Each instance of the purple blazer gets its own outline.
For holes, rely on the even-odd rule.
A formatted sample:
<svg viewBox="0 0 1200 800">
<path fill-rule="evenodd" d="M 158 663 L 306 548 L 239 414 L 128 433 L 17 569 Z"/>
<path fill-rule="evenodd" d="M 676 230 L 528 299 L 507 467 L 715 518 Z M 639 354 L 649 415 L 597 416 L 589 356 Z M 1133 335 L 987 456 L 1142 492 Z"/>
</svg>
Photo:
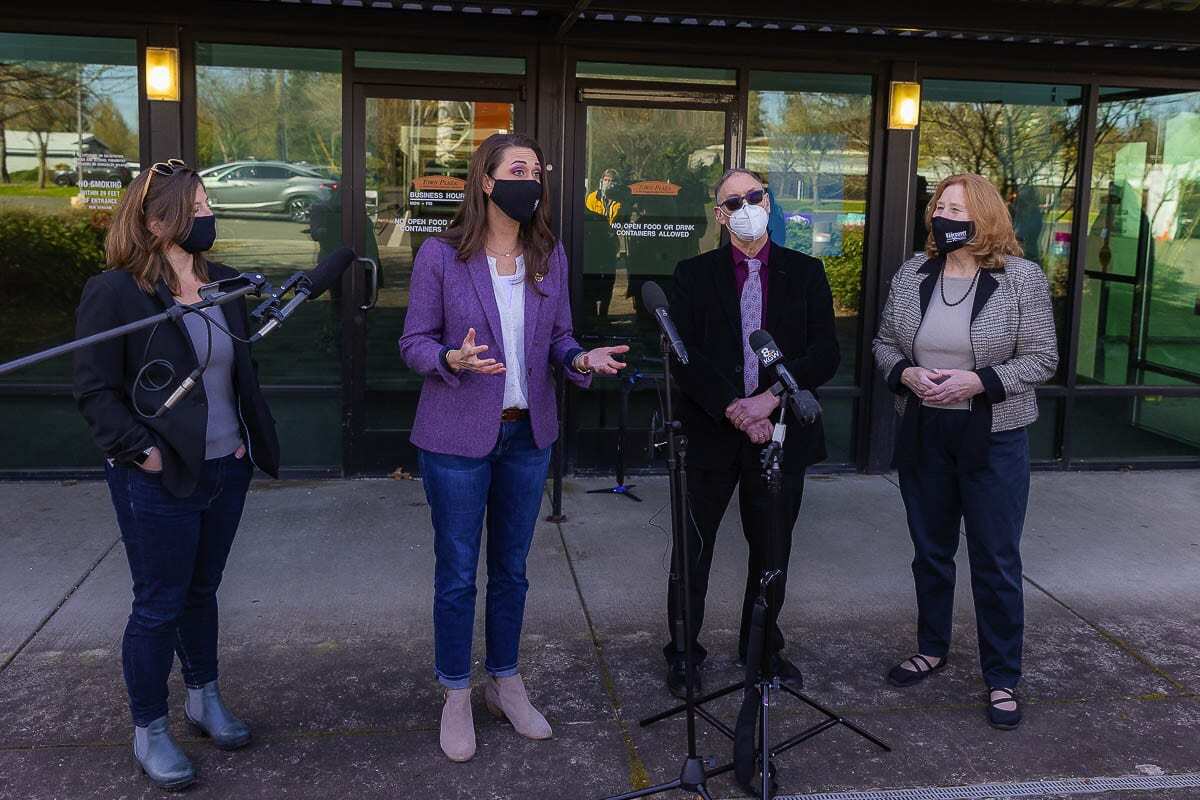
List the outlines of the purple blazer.
<svg viewBox="0 0 1200 800">
<path fill-rule="evenodd" d="M 409 305 L 399 347 L 406 364 L 424 377 L 411 440 L 416 447 L 432 452 L 482 459 L 493 450 L 499 438 L 505 376 L 450 371 L 441 355 L 446 348 L 458 348 L 472 326 L 476 331 L 476 343 L 489 346 L 484 356 L 504 361 L 501 323 L 486 255 L 482 251 L 465 263 L 459 260 L 454 247 L 433 236 L 422 245 L 413 264 Z M 573 337 L 569 297 L 569 273 L 565 253 L 560 242 L 549 257 L 547 275 L 538 285 L 544 296 L 526 284 L 524 307 L 524 352 L 527 369 L 527 397 L 534 440 L 539 449 L 550 446 L 558 436 L 558 413 L 553 369 L 563 366 L 583 349 Z M 581 386 L 589 386 L 591 376 L 566 368 L 568 379 Z"/>
</svg>

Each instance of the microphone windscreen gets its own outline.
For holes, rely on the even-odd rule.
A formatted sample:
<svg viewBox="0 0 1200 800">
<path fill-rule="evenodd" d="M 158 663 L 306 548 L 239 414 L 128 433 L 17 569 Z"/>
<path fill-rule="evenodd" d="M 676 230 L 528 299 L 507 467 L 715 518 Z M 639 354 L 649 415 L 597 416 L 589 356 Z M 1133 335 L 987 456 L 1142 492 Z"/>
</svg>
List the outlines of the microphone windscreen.
<svg viewBox="0 0 1200 800">
<path fill-rule="evenodd" d="M 662 288 L 656 283 L 651 280 L 643 284 L 641 295 L 644 306 L 652 311 L 668 306 L 667 298 Z"/>
<path fill-rule="evenodd" d="M 773 339 L 769 333 L 762 329 L 758 329 L 750 333 L 748 340 L 751 347 L 756 351 L 765 346 L 775 347 Z"/>
<path fill-rule="evenodd" d="M 338 282 L 343 274 L 356 257 L 354 251 L 347 247 L 342 247 L 332 253 L 324 259 L 306 276 L 310 287 L 310 299 L 314 299 Z"/>
</svg>

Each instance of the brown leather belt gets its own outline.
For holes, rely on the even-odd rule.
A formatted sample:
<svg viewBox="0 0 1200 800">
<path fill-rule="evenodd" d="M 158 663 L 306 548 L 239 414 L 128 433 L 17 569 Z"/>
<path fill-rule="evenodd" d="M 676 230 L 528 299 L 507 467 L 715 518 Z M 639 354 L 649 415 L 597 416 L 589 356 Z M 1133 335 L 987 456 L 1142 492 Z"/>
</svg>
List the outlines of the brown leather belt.
<svg viewBox="0 0 1200 800">
<path fill-rule="evenodd" d="M 529 417 L 529 413 L 527 409 L 519 408 L 508 408 L 502 410 L 501 417 L 502 422 L 513 422 L 523 420 Z"/>
</svg>

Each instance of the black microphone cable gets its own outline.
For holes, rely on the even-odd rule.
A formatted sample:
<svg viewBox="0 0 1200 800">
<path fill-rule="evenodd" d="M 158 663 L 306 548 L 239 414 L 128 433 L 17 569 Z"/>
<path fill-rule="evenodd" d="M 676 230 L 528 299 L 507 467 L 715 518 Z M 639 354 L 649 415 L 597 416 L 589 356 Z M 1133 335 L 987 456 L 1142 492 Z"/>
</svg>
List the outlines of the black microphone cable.
<svg viewBox="0 0 1200 800">
<path fill-rule="evenodd" d="M 227 326 L 217 321 L 202 309 L 190 304 L 179 304 L 183 314 L 192 313 L 200 315 L 205 321 L 207 338 L 206 355 L 203 363 L 199 365 L 182 381 L 175 391 L 159 409 L 152 413 L 146 413 L 139 403 L 137 393 L 139 389 L 152 392 L 162 391 L 172 384 L 177 374 L 174 364 L 167 359 L 149 359 L 150 346 L 162 322 L 157 323 L 151 330 L 144 348 L 142 360 L 143 364 L 135 377 L 131 399 L 135 411 L 143 418 L 150 419 L 160 418 L 200 381 L 211 362 L 213 337 L 212 329 L 214 325 L 234 341 L 249 344 L 249 339 L 240 337 L 232 333 Z M 152 381 L 147 373 L 152 367 L 161 367 L 165 372 L 165 377 L 160 381 Z"/>
</svg>

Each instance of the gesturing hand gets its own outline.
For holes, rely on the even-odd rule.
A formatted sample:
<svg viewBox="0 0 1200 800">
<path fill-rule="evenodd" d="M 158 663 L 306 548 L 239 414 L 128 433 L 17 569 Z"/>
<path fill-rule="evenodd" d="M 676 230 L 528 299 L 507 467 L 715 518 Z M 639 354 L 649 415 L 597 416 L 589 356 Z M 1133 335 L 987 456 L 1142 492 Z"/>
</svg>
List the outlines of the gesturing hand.
<svg viewBox="0 0 1200 800">
<path fill-rule="evenodd" d="M 933 370 L 929 372 L 931 377 L 937 385 L 933 391 L 928 393 L 924 397 L 924 402 L 932 404 L 946 404 L 960 402 L 982 392 L 984 388 L 980 379 L 975 372 L 967 370 Z"/>
<path fill-rule="evenodd" d="M 450 350 L 446 355 L 446 361 L 451 370 L 455 372 L 466 371 L 490 375 L 502 374 L 506 371 L 504 364 L 490 358 L 480 359 L 479 354 L 488 351 L 488 345 L 475 345 L 476 332 L 474 328 L 470 328 L 459 349 Z"/>
<path fill-rule="evenodd" d="M 938 388 L 938 380 L 935 380 L 935 372 L 924 368 L 915 366 L 904 369 L 901 375 L 901 382 L 906 386 L 919 398 L 926 399 L 930 393 Z"/>
<path fill-rule="evenodd" d="M 626 353 L 630 349 L 628 345 L 617 345 L 619 346 L 600 347 L 589 351 L 583 356 L 585 367 L 599 374 L 609 376 L 616 375 L 619 370 L 625 367 L 627 363 L 613 359 L 614 355 Z"/>
<path fill-rule="evenodd" d="M 763 419 L 749 424 L 744 430 L 751 442 L 757 445 L 761 445 L 769 441 L 772 435 L 774 427 L 772 422 L 768 419 Z"/>
</svg>

